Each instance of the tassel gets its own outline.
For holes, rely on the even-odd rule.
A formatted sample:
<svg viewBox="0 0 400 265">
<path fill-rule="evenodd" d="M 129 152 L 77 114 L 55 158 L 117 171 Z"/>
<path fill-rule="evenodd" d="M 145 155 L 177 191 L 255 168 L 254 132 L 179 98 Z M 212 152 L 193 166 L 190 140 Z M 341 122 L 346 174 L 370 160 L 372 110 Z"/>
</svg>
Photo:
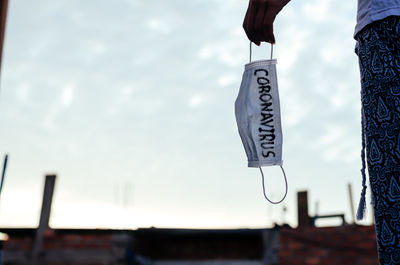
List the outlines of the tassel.
<svg viewBox="0 0 400 265">
<path fill-rule="evenodd" d="M 365 118 L 363 108 L 362 109 L 362 148 L 361 153 L 362 167 L 361 171 L 362 177 L 362 189 L 361 196 L 357 212 L 357 216 L 356 217 L 358 221 L 360 221 L 364 219 L 366 211 L 366 188 L 367 190 L 366 181 L 366 165 L 365 150 L 366 146 L 365 141 Z"/>
<path fill-rule="evenodd" d="M 360 221 L 364 219 L 366 211 L 366 198 L 365 200 L 366 192 L 366 186 L 363 186 L 362 193 L 361 191 L 361 196 L 357 212 L 357 216 L 356 217 L 358 221 Z"/>
</svg>

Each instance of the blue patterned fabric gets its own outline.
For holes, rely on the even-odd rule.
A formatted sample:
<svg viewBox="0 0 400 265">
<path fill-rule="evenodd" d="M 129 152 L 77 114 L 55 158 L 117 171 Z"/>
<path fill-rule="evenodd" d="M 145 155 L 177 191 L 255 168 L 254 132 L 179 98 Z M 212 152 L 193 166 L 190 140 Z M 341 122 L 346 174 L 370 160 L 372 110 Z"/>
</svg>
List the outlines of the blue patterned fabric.
<svg viewBox="0 0 400 265">
<path fill-rule="evenodd" d="M 375 22 L 366 27 L 356 35 L 357 45 L 356 52 L 359 57 L 362 90 L 361 95 L 364 118 L 364 128 L 366 148 L 366 153 L 375 219 L 380 265 L 391 265 L 400 264 L 400 17 L 391 17 Z"/>
</svg>

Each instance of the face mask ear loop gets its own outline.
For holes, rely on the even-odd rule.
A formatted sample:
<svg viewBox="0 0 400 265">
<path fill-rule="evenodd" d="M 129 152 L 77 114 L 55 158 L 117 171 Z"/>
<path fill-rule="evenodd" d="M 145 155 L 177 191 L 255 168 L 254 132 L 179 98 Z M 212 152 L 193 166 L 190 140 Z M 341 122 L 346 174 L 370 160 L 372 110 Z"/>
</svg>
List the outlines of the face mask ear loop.
<svg viewBox="0 0 400 265">
<path fill-rule="evenodd" d="M 249 49 L 250 52 L 249 53 L 249 63 L 253 62 L 252 61 L 252 43 L 250 40 Z M 273 44 L 271 44 L 271 51 L 270 58 L 272 61 L 273 57 Z"/>
<path fill-rule="evenodd" d="M 252 43 L 250 40 L 250 47 L 249 45 L 250 50 L 249 61 L 250 64 L 252 60 Z"/>
<path fill-rule="evenodd" d="M 272 204 L 281 204 L 279 203 L 283 202 L 287 195 L 288 191 L 288 187 L 287 178 L 284 170 L 282 166 L 280 164 L 280 167 L 282 171 L 284 176 L 285 186 L 285 192 L 284 197 L 280 200 L 276 202 L 270 200 L 266 194 L 264 180 L 264 175 L 261 167 L 259 167 L 262 177 L 262 181 L 263 193 L 266 200 Z"/>
<path fill-rule="evenodd" d="M 270 58 L 272 61 L 273 57 L 273 44 L 271 44 L 271 54 Z"/>
</svg>

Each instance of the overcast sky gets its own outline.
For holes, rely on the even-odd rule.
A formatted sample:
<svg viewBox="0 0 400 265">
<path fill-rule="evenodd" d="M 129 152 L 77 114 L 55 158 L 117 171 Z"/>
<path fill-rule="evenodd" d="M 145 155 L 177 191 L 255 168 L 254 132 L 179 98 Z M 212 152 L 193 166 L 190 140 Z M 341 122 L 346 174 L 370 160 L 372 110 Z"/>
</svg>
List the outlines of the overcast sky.
<svg viewBox="0 0 400 265">
<path fill-rule="evenodd" d="M 247 167 L 246 156 L 235 124 L 234 103 L 237 96 L 244 67 L 248 59 L 248 41 L 241 26 L 248 2 L 244 0 L 208 1 L 145 0 L 85 1 L 71 0 L 12 0 L 9 7 L 0 96 L 0 155 L 9 154 L 9 166 L 0 204 L 0 226 L 35 227 L 38 223 L 45 174 L 54 172 L 58 175 L 51 222 L 52 227 L 99 227 L 108 228 L 169 227 L 222 228 L 243 227 L 269 227 L 275 222 L 297 225 L 296 191 L 309 190 L 310 214 L 344 213 L 350 222 L 350 207 L 346 184 L 353 183 L 354 204 L 358 203 L 361 188 L 359 75 L 353 40 L 356 12 L 356 1 L 336 0 L 292 0 L 277 18 L 275 28 L 277 43 L 275 47 L 281 103 L 284 144 L 283 159 L 289 182 L 289 195 L 282 205 L 270 206 L 263 198 L 259 170 Z M 267 191 L 273 199 L 279 199 L 285 190 L 279 167 L 265 168 Z M 269 54 L 269 45 L 255 48 L 254 59 L 266 59 Z"/>
</svg>

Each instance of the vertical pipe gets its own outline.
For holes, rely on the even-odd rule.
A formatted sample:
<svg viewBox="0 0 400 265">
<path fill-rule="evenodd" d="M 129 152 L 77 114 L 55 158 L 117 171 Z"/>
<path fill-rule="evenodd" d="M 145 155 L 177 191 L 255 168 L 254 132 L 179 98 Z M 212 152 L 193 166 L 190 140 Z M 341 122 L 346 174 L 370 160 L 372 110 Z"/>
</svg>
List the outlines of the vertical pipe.
<svg viewBox="0 0 400 265">
<path fill-rule="evenodd" d="M 41 264 L 40 257 L 40 253 L 42 252 L 43 236 L 44 232 L 49 228 L 49 223 L 51 208 L 54 189 L 56 179 L 56 175 L 47 175 L 45 179 L 45 185 L 43 194 L 43 198 L 40 218 L 39 225 L 36 231 L 35 239 L 33 245 L 32 254 L 33 264 L 36 265 Z"/>
<path fill-rule="evenodd" d="M 310 226 L 312 225 L 312 221 L 310 217 L 309 218 L 308 205 L 308 192 L 306 191 L 302 191 L 297 193 L 298 205 L 298 225 L 299 227 L 306 226 Z"/>
</svg>

